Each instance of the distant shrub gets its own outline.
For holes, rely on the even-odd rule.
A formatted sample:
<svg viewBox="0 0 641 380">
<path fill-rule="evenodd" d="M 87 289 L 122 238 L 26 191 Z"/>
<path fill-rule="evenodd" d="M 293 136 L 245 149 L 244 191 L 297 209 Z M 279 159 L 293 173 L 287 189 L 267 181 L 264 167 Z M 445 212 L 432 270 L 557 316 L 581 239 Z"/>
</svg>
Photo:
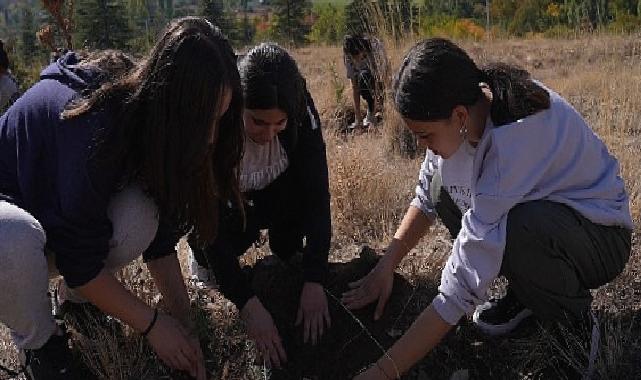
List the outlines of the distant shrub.
<svg viewBox="0 0 641 380">
<path fill-rule="evenodd" d="M 469 19 L 458 19 L 454 17 L 442 15 L 444 16 L 432 16 L 424 18 L 421 23 L 420 34 L 424 37 L 447 37 L 457 39 L 461 39 L 482 40 L 485 36 L 485 29 L 473 20 Z"/>
<path fill-rule="evenodd" d="M 555 25 L 544 31 L 543 35 L 547 38 L 558 38 L 562 39 L 571 38 L 576 38 L 578 31 L 574 28 L 564 25 L 558 24 L 560 25 Z"/>
<path fill-rule="evenodd" d="M 626 13 L 621 13 L 616 16 L 614 21 L 610 23 L 607 27 L 608 31 L 619 33 L 629 33 L 641 30 L 641 17 Z"/>
<path fill-rule="evenodd" d="M 316 3 L 313 9 L 313 13 L 315 17 L 315 21 L 308 36 L 308 40 L 313 43 L 334 44 L 340 42 L 346 33 L 345 12 L 345 7 L 331 4 L 322 4 Z"/>
</svg>

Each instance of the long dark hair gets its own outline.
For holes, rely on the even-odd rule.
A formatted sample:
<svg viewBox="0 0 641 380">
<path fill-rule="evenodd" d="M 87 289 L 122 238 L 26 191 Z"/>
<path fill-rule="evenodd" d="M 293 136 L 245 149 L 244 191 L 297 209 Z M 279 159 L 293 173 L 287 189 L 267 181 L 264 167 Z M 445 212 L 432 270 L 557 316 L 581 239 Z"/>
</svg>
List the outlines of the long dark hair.
<svg viewBox="0 0 641 380">
<path fill-rule="evenodd" d="M 346 35 L 343 40 L 343 50 L 344 54 L 349 55 L 355 55 L 361 52 L 371 53 L 372 47 L 370 41 L 365 37 L 359 34 L 355 34 L 353 35 Z"/>
<path fill-rule="evenodd" d="M 100 136 L 90 162 L 94 173 L 106 164 L 124 168 L 123 185 L 131 181 L 140 181 L 155 201 L 163 215 L 179 223 L 184 228 L 193 227 L 197 240 L 203 244 L 213 241 L 216 235 L 218 220 L 218 205 L 221 200 L 239 197 L 237 165 L 240 161 L 243 145 L 241 117 L 242 101 L 240 82 L 233 50 L 221 31 L 203 18 L 187 17 L 170 23 L 147 58 L 135 70 L 118 82 L 104 85 L 89 97 L 73 105 L 62 114 L 63 119 L 104 111 L 113 121 Z M 217 115 L 225 91 L 232 91 L 231 106 L 224 115 Z M 213 128 L 218 116 L 221 121 Z M 213 145 L 209 142 L 213 132 Z"/>
<path fill-rule="evenodd" d="M 299 70 L 295 61 L 287 51 L 275 43 L 262 43 L 249 51 L 239 64 L 239 68 L 245 108 L 250 109 L 268 109 L 277 108 L 285 112 L 288 117 L 286 132 L 292 134 L 295 141 L 297 126 L 306 118 L 307 108 L 307 93 L 306 82 Z"/>
<path fill-rule="evenodd" d="M 550 107 L 550 99 L 548 91 L 533 81 L 526 70 L 510 65 L 499 63 L 491 64 L 480 69 L 463 49 L 447 39 L 434 38 L 420 42 L 413 47 L 405 57 L 394 81 L 394 98 L 396 107 L 402 116 L 414 120 L 431 121 L 449 118 L 454 108 L 459 105 L 468 106 L 475 104 L 483 95 L 479 84 L 483 82 L 487 83 L 493 95 L 493 99 L 490 113 L 493 123 L 498 126 L 514 122 Z"/>
</svg>

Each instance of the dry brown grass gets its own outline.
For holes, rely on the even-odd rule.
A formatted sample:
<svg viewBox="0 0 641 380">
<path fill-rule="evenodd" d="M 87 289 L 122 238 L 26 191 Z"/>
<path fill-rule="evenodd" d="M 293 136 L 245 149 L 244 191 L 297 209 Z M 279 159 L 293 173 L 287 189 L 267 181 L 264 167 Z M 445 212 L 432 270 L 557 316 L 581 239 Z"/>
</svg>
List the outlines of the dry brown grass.
<svg viewBox="0 0 641 380">
<path fill-rule="evenodd" d="M 574 40 L 513 40 L 463 44 L 479 62 L 498 60 L 519 64 L 531 71 L 533 75 L 564 96 L 583 113 L 596 133 L 607 143 L 612 153 L 619 159 L 630 197 L 633 216 L 639 221 L 641 209 L 641 133 L 641 42 L 634 37 L 602 37 Z M 328 128 L 325 132 L 330 173 L 334 235 L 332 260 L 346 261 L 358 251 L 355 247 L 364 243 L 381 248 L 389 240 L 411 199 L 421 158 L 410 160 L 390 155 L 386 143 L 402 126 L 388 108 L 382 131 L 347 137 Z M 640 378 L 641 342 L 634 320 L 641 306 L 641 261 L 639 245 L 635 238 L 633 255 L 624 274 L 611 284 L 595 292 L 595 305 L 603 309 L 605 349 L 599 359 L 599 378 Z M 470 369 L 472 378 L 494 364 L 508 367 L 517 362 L 523 367 L 520 378 L 536 378 L 538 368 L 550 360 L 549 341 L 538 334 L 501 343 L 481 340 L 464 325 L 442 347 L 415 368 L 408 378 L 446 378 L 457 369 Z M 217 378 L 237 379 L 241 378 L 258 379 L 264 377 L 259 366 L 252 366 L 252 348 L 244 343 L 244 338 L 236 310 L 217 294 L 211 298 L 194 289 L 193 295 L 199 307 L 203 332 L 209 336 L 211 355 L 209 366 Z M 325 124 L 336 126 L 336 110 L 351 102 L 339 47 L 303 48 L 294 52 Z M 399 271 L 418 288 L 413 313 L 417 313 L 430 301 L 426 283 L 437 281 L 439 269 L 451 246 L 443 228 L 438 227 L 403 262 Z M 145 347 L 131 336 L 124 341 L 132 351 L 125 350 L 123 355 L 111 355 L 107 358 L 117 368 L 128 368 L 138 353 L 148 354 Z M 134 269 L 130 269 L 128 283 L 152 302 L 153 287 L 143 273 L 133 277 Z M 5 330 L 0 339 L 1 360 L 15 365 L 15 354 Z M 396 67 L 411 41 L 389 50 L 392 66 Z M 265 248 L 254 250 L 247 262 L 251 263 L 266 253 Z M 106 377 L 112 379 L 134 378 L 129 374 Z M 142 372 L 135 374 L 136 379 L 153 379 Z M 497 371 L 492 378 L 504 378 L 506 372 Z M 114 352 L 123 346 L 108 346 Z M 341 81 L 346 85 L 342 90 L 337 87 Z M 479 352 L 472 351 L 472 347 L 483 347 Z M 573 354 L 584 355 L 580 348 Z"/>
<path fill-rule="evenodd" d="M 387 155 L 381 141 L 381 137 L 375 134 L 363 135 L 347 139 L 327 133 L 330 180 L 330 189 L 332 196 L 332 210 L 335 240 L 368 243 L 388 240 L 394 232 L 407 206 L 407 201 L 412 196 L 420 163 L 418 160 L 410 161 Z"/>
</svg>

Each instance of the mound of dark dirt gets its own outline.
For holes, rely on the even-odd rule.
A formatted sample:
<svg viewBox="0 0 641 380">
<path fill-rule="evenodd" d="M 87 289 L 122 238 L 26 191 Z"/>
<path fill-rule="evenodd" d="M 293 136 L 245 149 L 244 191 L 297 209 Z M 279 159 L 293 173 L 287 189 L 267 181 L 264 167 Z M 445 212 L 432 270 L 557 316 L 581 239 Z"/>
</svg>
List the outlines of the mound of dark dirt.
<svg viewBox="0 0 641 380">
<path fill-rule="evenodd" d="M 327 284 L 328 299 L 332 321 L 332 328 L 327 332 L 316 346 L 303 343 L 302 329 L 295 326 L 295 322 L 303 280 L 299 261 L 288 264 L 273 259 L 260 261 L 254 268 L 252 280 L 254 289 L 262 302 L 272 315 L 281 335 L 290 362 L 282 369 L 273 371 L 272 379 L 349 379 L 382 355 L 381 347 L 388 348 L 397 338 L 399 327 L 407 322 L 405 317 L 414 289 L 405 278 L 397 274 L 394 283 L 393 293 L 382 317 L 377 321 L 373 321 L 374 304 L 350 314 L 340 303 L 341 294 L 348 289 L 348 284 L 366 275 L 375 265 L 378 258 L 372 250 L 365 248 L 361 253 L 360 257 L 347 263 L 336 263 L 330 264 L 329 280 Z"/>
</svg>

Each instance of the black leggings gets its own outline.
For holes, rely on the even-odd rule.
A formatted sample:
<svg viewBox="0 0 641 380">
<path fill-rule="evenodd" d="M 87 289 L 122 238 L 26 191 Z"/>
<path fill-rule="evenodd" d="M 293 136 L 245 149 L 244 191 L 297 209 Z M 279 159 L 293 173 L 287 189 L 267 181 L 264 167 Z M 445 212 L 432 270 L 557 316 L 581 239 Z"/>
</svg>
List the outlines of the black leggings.
<svg viewBox="0 0 641 380">
<path fill-rule="evenodd" d="M 508 212 L 507 229 L 507 239 L 500 274 L 507 277 L 509 289 L 523 305 L 530 309 L 541 319 L 551 321 L 581 320 L 589 309 L 592 301 L 590 290 L 597 288 L 611 281 L 622 272 L 629 258 L 631 247 L 631 231 L 625 228 L 595 224 L 568 206 L 550 201 L 540 200 L 518 204 Z M 462 213 L 445 190 L 441 189 L 439 198 L 436 202 L 437 213 L 453 238 L 457 236 L 461 228 Z"/>
<path fill-rule="evenodd" d="M 375 90 L 375 82 L 374 78 L 372 74 L 369 70 L 362 70 L 357 75 L 358 86 L 360 95 L 367 103 L 367 107 L 369 112 L 373 114 L 375 111 L 375 102 L 374 98 Z"/>
</svg>

